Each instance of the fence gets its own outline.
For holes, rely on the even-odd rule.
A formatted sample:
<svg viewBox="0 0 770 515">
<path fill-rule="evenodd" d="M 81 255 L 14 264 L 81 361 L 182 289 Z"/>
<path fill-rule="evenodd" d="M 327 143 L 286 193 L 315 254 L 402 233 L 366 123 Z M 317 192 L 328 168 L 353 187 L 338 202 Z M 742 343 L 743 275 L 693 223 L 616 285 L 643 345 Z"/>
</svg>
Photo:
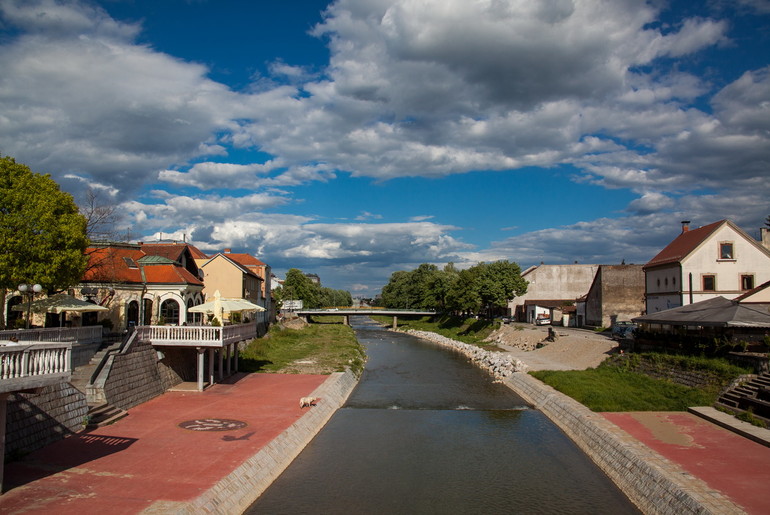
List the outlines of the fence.
<svg viewBox="0 0 770 515">
<path fill-rule="evenodd" d="M 238 324 L 221 327 L 211 326 L 140 326 L 136 328 L 137 338 L 150 341 L 156 345 L 177 345 L 188 346 L 221 347 L 225 345 L 257 337 L 257 321 L 244 324 Z"/>
</svg>

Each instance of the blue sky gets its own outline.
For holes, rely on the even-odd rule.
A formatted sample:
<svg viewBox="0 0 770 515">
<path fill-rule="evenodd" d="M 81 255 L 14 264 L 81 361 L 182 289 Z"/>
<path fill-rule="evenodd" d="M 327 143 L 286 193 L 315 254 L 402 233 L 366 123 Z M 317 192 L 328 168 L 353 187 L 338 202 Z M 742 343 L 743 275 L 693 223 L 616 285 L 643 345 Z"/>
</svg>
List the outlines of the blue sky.
<svg viewBox="0 0 770 515">
<path fill-rule="evenodd" d="M 413 268 L 424 262 L 464 266 L 506 258 L 524 267 L 539 263 L 644 263 L 679 233 L 681 219 L 698 226 L 729 217 L 754 236 L 770 211 L 770 0 L 649 1 L 627 0 L 377 0 L 297 1 L 159 0 L 0 0 L 0 152 L 53 177 L 79 201 L 89 187 L 122 215 L 121 228 L 137 240 L 184 238 L 211 254 L 225 248 L 252 253 L 272 266 L 279 276 L 292 266 L 320 275 L 324 285 L 365 296 L 377 294 L 393 271 Z"/>
</svg>

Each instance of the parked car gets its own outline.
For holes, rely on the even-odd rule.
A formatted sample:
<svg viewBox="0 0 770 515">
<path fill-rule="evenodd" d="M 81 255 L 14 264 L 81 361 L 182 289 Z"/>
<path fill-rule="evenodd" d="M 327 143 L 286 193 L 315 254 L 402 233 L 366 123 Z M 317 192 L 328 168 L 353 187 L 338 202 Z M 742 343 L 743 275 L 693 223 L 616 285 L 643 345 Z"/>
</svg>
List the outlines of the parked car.
<svg viewBox="0 0 770 515">
<path fill-rule="evenodd" d="M 551 316 L 542 314 L 537 316 L 535 323 L 537 325 L 550 325 L 551 323 L 550 317 Z"/>
<path fill-rule="evenodd" d="M 613 327 L 611 332 L 613 340 L 633 339 L 633 331 L 637 328 L 637 324 L 630 322 L 617 322 Z"/>
</svg>

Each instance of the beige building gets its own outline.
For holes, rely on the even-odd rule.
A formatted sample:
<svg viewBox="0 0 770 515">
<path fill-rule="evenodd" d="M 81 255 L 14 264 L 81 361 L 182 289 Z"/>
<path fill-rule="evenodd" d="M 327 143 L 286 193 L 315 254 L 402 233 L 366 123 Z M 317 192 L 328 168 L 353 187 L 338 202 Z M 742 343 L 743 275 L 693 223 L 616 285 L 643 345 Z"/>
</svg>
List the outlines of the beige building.
<svg viewBox="0 0 770 515">
<path fill-rule="evenodd" d="M 528 268 L 522 274 L 522 278 L 527 281 L 527 293 L 510 301 L 509 310 L 516 320 L 522 322 L 534 322 L 538 315 L 549 314 L 554 308 L 574 305 L 576 299 L 586 294 L 591 286 L 599 266 L 590 264 L 584 265 L 579 264 L 565 265 L 541 265 Z"/>
<path fill-rule="evenodd" d="M 645 282 L 646 312 L 649 314 L 698 302 L 720 296 L 729 299 L 733 299 L 770 280 L 770 253 L 767 229 L 761 229 L 762 241 L 757 241 L 729 220 L 723 220 L 695 229 L 689 229 L 689 222 L 682 222 L 682 233 L 644 266 Z"/>
<path fill-rule="evenodd" d="M 628 321 L 643 314 L 645 307 L 645 288 L 644 273 L 642 265 L 601 265 L 585 298 L 585 312 L 583 320 L 577 319 L 577 326 L 612 327 L 618 322 Z"/>
</svg>

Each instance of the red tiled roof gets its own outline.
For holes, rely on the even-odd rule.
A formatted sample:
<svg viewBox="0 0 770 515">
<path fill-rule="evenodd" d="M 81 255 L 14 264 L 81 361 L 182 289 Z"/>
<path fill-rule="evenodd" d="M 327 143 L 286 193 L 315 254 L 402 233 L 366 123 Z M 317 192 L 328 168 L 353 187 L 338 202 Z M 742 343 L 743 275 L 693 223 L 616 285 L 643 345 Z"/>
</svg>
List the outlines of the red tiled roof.
<svg viewBox="0 0 770 515">
<path fill-rule="evenodd" d="M 181 261 L 181 257 L 186 249 L 189 249 L 193 259 L 204 259 L 208 257 L 196 247 L 187 243 L 141 243 L 142 250 L 148 255 L 155 255 L 165 257 L 175 261 Z"/>
<path fill-rule="evenodd" d="M 661 265 L 676 263 L 681 261 L 692 252 L 704 241 L 722 225 L 728 222 L 723 220 L 699 228 L 683 232 L 646 264 L 644 266 L 645 269 Z"/>
<path fill-rule="evenodd" d="M 243 266 L 266 266 L 266 264 L 252 255 L 245 253 L 226 253 L 225 255 L 234 261 L 238 263 Z"/>
<path fill-rule="evenodd" d="M 145 265 L 140 267 L 139 260 L 147 255 L 140 246 L 126 244 L 103 247 L 91 247 L 86 250 L 89 260 L 89 265 L 84 275 L 84 282 L 99 282 L 132 283 L 140 284 L 144 282 L 148 283 L 204 285 L 201 281 L 180 265 L 172 264 L 155 264 Z M 144 269 L 144 281 L 141 275 Z"/>
</svg>

